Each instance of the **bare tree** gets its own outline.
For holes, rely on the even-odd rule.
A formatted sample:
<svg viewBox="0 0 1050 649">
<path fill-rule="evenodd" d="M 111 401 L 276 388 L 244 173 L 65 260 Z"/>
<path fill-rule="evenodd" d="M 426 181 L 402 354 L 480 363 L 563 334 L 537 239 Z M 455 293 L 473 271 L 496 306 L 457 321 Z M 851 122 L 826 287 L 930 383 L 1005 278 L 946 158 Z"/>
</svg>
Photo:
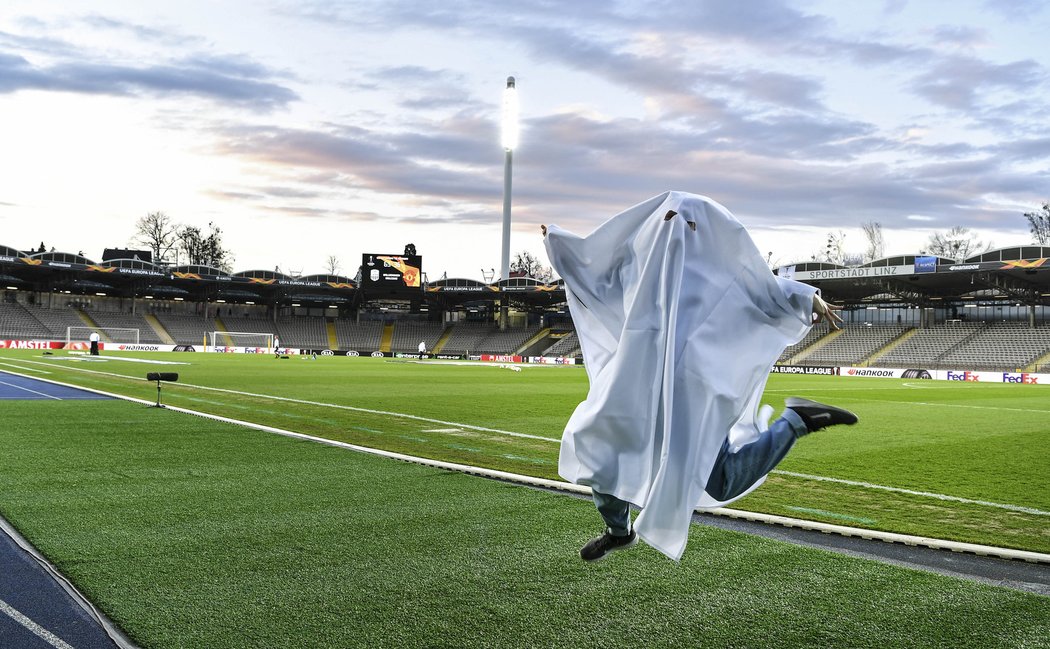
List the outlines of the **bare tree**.
<svg viewBox="0 0 1050 649">
<path fill-rule="evenodd" d="M 924 254 L 940 256 L 956 260 L 961 260 L 971 256 L 976 253 L 991 249 L 992 242 L 984 243 L 978 239 L 976 233 L 971 232 L 967 227 L 956 226 L 944 233 L 935 233 L 931 235 L 925 247 L 921 252 Z"/>
<path fill-rule="evenodd" d="M 187 263 L 209 266 L 228 272 L 232 271 L 232 263 L 234 258 L 231 252 L 222 245 L 222 231 L 212 223 L 209 223 L 209 234 L 205 236 L 199 228 L 192 226 L 186 226 L 179 230 L 178 237 L 182 251 L 187 255 Z"/>
<path fill-rule="evenodd" d="M 152 252 L 155 263 L 167 258 L 169 254 L 175 250 L 179 241 L 178 231 L 179 227 L 171 218 L 164 213 L 159 211 L 148 213 L 137 220 L 135 227 L 135 234 L 133 242 L 148 246 Z"/>
<path fill-rule="evenodd" d="M 549 282 L 553 277 L 553 272 L 551 268 L 544 265 L 535 257 L 527 251 L 521 251 L 515 255 L 514 259 L 510 265 L 510 270 L 512 274 L 516 273 L 545 282 Z"/>
<path fill-rule="evenodd" d="M 882 227 L 881 223 L 873 221 L 862 223 L 861 227 L 867 240 L 867 246 L 864 253 L 864 261 L 872 261 L 884 257 L 884 241 Z"/>
<path fill-rule="evenodd" d="M 827 242 L 825 250 L 823 254 L 823 261 L 843 265 L 846 257 L 845 246 L 845 233 L 841 231 L 837 232 L 829 232 L 827 238 Z"/>
<path fill-rule="evenodd" d="M 340 259 L 335 255 L 329 255 L 325 262 L 324 268 L 329 275 L 338 275 L 341 268 Z"/>
<path fill-rule="evenodd" d="M 1030 230 L 1033 236 L 1033 242 L 1042 246 L 1050 245 L 1050 201 L 1042 203 L 1041 212 L 1028 212 L 1023 215 L 1028 221 L 1030 226 Z"/>
</svg>

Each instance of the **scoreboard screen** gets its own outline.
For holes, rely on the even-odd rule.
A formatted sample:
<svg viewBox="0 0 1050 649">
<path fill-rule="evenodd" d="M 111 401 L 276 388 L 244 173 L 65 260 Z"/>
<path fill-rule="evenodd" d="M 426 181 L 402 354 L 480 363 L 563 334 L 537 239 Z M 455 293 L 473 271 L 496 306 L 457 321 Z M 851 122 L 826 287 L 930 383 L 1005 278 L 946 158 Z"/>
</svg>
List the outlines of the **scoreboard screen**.
<svg viewBox="0 0 1050 649">
<path fill-rule="evenodd" d="M 421 289 L 422 256 L 417 255 L 363 254 L 362 259 L 362 267 L 361 284 L 364 289 L 389 290 Z"/>
</svg>

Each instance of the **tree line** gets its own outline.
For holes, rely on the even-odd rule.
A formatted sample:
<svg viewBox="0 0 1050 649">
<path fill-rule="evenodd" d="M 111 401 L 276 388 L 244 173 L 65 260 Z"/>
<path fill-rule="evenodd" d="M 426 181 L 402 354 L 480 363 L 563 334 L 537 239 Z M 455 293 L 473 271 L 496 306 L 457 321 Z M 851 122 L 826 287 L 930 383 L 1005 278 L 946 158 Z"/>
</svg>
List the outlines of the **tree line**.
<svg viewBox="0 0 1050 649">
<path fill-rule="evenodd" d="M 209 221 L 207 234 L 195 226 L 179 224 L 162 211 L 148 213 L 136 221 L 134 242 L 148 247 L 152 251 L 154 263 L 163 263 L 200 265 L 213 267 L 228 273 L 232 272 L 233 253 L 222 244 L 222 230 L 213 223 Z"/>
<path fill-rule="evenodd" d="M 165 212 L 149 212 L 136 222 L 134 241 L 149 248 L 156 262 L 199 265 L 214 267 L 229 273 L 235 258 L 231 251 L 223 245 L 221 228 L 209 221 L 207 233 L 195 226 L 177 224 Z M 873 221 L 861 224 L 865 240 L 864 250 L 850 253 L 845 246 L 846 234 L 841 231 L 828 233 L 825 248 L 812 254 L 812 260 L 854 266 L 882 258 L 885 254 L 882 223 Z M 932 233 L 920 254 L 961 260 L 992 248 L 994 243 L 981 241 L 968 227 L 956 226 L 946 231 Z M 1034 244 L 1050 247 L 1050 200 L 1042 203 L 1040 209 L 1024 213 L 1023 217 L 1028 223 Z M 511 272 L 544 281 L 553 279 L 553 270 L 527 251 L 522 251 L 516 255 L 511 265 Z M 340 263 L 336 256 L 330 254 L 323 265 L 329 274 L 338 274 Z"/>
<path fill-rule="evenodd" d="M 868 222 L 861 225 L 866 243 L 863 252 L 847 252 L 845 241 L 846 235 L 843 231 L 828 232 L 825 249 L 812 253 L 811 259 L 847 266 L 855 266 L 884 257 L 884 242 L 881 222 Z M 965 227 L 955 226 L 946 231 L 933 233 L 919 252 L 923 255 L 937 256 L 955 260 L 961 260 L 992 249 L 994 245 L 991 241 L 986 242 L 981 240 L 976 233 Z M 1032 238 L 1032 243 L 1042 246 L 1050 246 L 1050 200 L 1043 203 L 1040 210 L 1024 213 L 1023 217 L 1028 222 Z"/>
</svg>

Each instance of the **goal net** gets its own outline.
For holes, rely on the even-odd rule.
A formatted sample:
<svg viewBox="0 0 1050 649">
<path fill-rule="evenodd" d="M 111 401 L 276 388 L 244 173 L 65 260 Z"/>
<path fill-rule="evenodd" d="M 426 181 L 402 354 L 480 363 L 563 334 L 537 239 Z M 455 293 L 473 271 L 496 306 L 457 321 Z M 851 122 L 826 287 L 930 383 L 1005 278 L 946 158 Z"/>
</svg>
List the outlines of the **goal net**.
<svg viewBox="0 0 1050 649">
<path fill-rule="evenodd" d="M 100 336 L 102 342 L 111 343 L 140 344 L 140 328 L 125 328 L 103 327 L 96 328 L 81 326 L 68 326 L 66 334 L 66 347 L 68 348 L 72 342 L 88 342 L 91 334 L 97 332 Z"/>
<path fill-rule="evenodd" d="M 273 350 L 274 344 L 275 334 L 271 333 L 239 332 L 219 331 L 213 331 L 210 335 L 210 346 L 215 347 L 237 347 L 264 348 L 268 350 Z"/>
</svg>

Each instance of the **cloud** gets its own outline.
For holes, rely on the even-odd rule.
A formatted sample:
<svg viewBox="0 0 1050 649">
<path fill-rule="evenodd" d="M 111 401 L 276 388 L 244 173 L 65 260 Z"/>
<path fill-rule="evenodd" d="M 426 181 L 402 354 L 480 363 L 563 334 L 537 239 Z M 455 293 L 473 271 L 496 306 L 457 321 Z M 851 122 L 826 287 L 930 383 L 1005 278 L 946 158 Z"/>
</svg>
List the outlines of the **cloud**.
<svg viewBox="0 0 1050 649">
<path fill-rule="evenodd" d="M 462 74 L 444 69 L 432 69 L 421 66 L 380 67 L 366 72 L 362 80 L 351 85 L 363 90 L 397 89 L 397 104 L 411 111 L 461 109 L 476 104 L 464 88 L 467 82 Z"/>
<path fill-rule="evenodd" d="M 1025 93 L 1045 80 L 1047 74 L 1037 62 L 1030 60 L 999 64 L 992 63 L 968 56 L 952 56 L 935 63 L 926 71 L 916 76 L 911 86 L 915 93 L 935 104 L 949 109 L 965 111 L 973 110 L 1004 92 Z"/>
<path fill-rule="evenodd" d="M 197 36 L 180 34 L 176 31 L 167 29 L 159 29 L 139 24 L 129 22 L 98 14 L 92 14 L 80 18 L 79 22 L 93 30 L 105 30 L 125 33 L 130 35 L 139 41 L 156 43 L 174 46 L 184 46 L 194 43 L 200 43 L 204 40 Z"/>
<path fill-rule="evenodd" d="M 39 90 L 123 96 L 135 95 L 166 96 L 190 95 L 261 111 L 267 111 L 282 107 L 298 99 L 297 94 L 288 88 L 260 79 L 264 72 L 262 68 L 237 59 L 201 56 L 179 62 L 138 67 L 88 62 L 68 62 L 47 66 L 32 65 L 25 57 L 0 52 L 0 93 L 10 93 L 22 90 Z"/>
<path fill-rule="evenodd" d="M 37 21 L 23 22 L 29 30 L 46 35 L 26 35 L 0 32 L 0 94 L 28 90 L 145 97 L 191 96 L 261 112 L 282 108 L 299 98 L 295 92 L 276 80 L 292 77 L 289 73 L 269 68 L 247 57 L 203 52 L 183 54 L 177 58 L 141 54 L 154 44 L 184 52 L 189 44 L 201 41 L 198 37 L 181 35 L 175 31 L 158 29 L 100 15 L 90 15 L 48 23 Z M 93 33 L 115 31 L 132 35 L 137 58 L 145 56 L 146 62 L 140 65 L 129 65 L 112 49 L 102 51 L 54 37 L 49 34 L 71 26 L 82 31 L 85 27 Z"/>
<path fill-rule="evenodd" d="M 1018 21 L 1027 21 L 1033 16 L 1046 11 L 1046 3 L 1042 0 L 986 0 L 984 6 L 989 10 L 996 13 L 1008 19 Z"/>
</svg>

